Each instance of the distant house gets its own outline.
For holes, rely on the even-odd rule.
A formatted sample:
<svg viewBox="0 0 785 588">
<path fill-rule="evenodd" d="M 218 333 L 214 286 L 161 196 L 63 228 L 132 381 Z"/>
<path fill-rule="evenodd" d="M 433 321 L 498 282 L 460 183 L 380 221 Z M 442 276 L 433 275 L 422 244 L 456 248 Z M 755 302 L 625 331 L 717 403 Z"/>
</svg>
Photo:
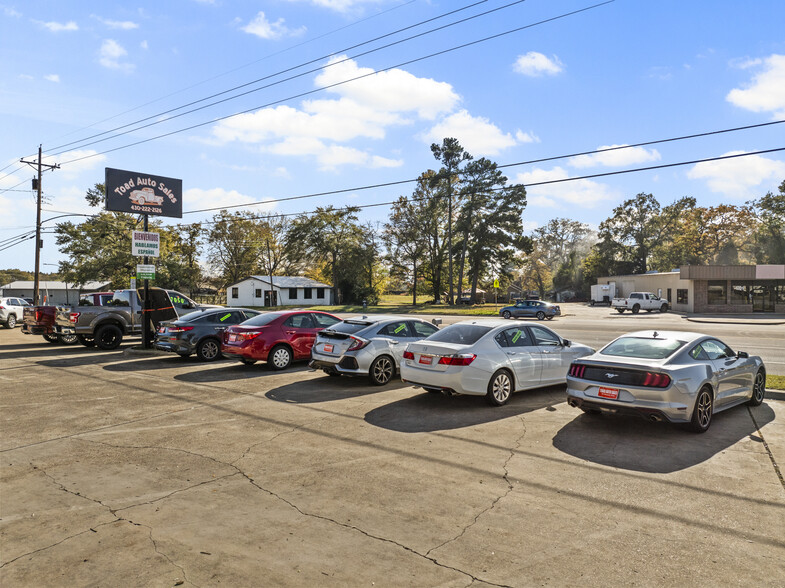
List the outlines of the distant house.
<svg viewBox="0 0 785 588">
<path fill-rule="evenodd" d="M 306 277 L 290 276 L 272 276 L 272 289 L 269 276 L 253 275 L 227 287 L 227 305 L 244 307 L 251 306 L 296 306 L 329 305 L 334 304 L 334 296 L 332 287 L 328 285 Z"/>
<path fill-rule="evenodd" d="M 94 281 L 79 285 L 72 284 L 60 281 L 43 281 L 39 282 L 39 304 L 45 305 L 76 304 L 81 293 L 106 291 L 111 282 L 102 282 Z M 13 296 L 21 298 L 34 298 L 34 281 L 15 281 L 0 287 L 0 296 Z"/>
</svg>

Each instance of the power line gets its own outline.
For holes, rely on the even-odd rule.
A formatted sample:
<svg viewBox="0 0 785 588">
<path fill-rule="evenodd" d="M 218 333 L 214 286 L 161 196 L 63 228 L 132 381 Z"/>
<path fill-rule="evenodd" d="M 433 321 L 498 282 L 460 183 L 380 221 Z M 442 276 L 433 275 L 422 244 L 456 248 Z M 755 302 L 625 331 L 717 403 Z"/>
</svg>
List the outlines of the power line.
<svg viewBox="0 0 785 588">
<path fill-rule="evenodd" d="M 211 124 L 236 116 L 306 96 L 385 72 L 393 69 L 398 68 L 439 56 L 498 38 L 530 28 L 558 20 L 614 2 L 616 0 L 606 0 L 606 1 L 580 9 L 509 30 L 433 53 L 406 61 L 375 71 L 294 95 L 262 105 L 253 107 L 245 110 L 204 122 L 111 149 L 62 162 L 61 165 L 65 165 L 135 146 Z"/>
</svg>

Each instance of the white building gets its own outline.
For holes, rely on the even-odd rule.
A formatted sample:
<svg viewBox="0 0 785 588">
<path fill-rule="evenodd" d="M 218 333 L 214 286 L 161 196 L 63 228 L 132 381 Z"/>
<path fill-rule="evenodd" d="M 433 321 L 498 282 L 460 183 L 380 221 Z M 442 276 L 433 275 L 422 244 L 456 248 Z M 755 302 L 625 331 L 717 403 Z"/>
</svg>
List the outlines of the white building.
<svg viewBox="0 0 785 588">
<path fill-rule="evenodd" d="M 111 282 L 100 282 L 94 281 L 79 285 L 58 281 L 40 280 L 39 285 L 39 304 L 46 305 L 76 304 L 81 293 L 106 291 Z M 8 284 L 0 286 L 0 295 L 34 299 L 34 281 L 15 281 Z"/>
<path fill-rule="evenodd" d="M 270 286 L 270 276 L 253 275 L 227 287 L 227 305 L 243 307 L 254 306 L 296 306 L 329 305 L 334 304 L 333 290 L 331 286 L 306 277 L 288 276 L 272 276 L 272 290 Z M 274 297 L 270 301 L 271 292 Z"/>
</svg>

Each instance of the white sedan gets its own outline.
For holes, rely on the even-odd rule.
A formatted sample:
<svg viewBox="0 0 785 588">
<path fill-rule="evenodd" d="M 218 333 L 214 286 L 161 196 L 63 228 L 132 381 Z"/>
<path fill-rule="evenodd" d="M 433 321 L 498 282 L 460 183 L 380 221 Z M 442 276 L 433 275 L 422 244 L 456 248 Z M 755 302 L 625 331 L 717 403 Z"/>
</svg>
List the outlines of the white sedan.
<svg viewBox="0 0 785 588">
<path fill-rule="evenodd" d="M 568 370 L 574 360 L 594 353 L 593 348 L 564 339 L 552 330 L 540 325 L 511 325 L 508 321 L 497 319 L 479 319 L 454 323 L 421 341 L 409 344 L 403 356 L 404 360 L 401 365 L 401 377 L 404 382 L 423 388 L 427 391 L 473 395 L 485 395 L 490 403 L 497 406 L 504 405 L 514 391 L 565 383 Z"/>
</svg>

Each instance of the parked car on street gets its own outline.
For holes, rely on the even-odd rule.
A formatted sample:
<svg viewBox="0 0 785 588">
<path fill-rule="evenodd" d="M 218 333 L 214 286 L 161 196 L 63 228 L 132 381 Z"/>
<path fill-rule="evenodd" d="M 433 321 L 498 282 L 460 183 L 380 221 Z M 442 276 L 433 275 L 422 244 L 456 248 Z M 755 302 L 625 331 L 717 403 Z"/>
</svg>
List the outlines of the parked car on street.
<svg viewBox="0 0 785 588">
<path fill-rule="evenodd" d="M 437 332 L 438 327 L 422 319 L 391 316 L 373 315 L 347 319 L 332 326 L 318 333 L 311 354 L 310 367 L 322 370 L 330 376 L 347 375 L 357 375 L 368 376 L 373 385 L 383 385 L 390 381 L 399 371 L 404 352 L 408 344 L 425 338 Z"/>
<path fill-rule="evenodd" d="M 31 306 L 25 300 L 19 297 L 5 297 L 0 299 L 0 323 L 3 323 L 6 328 L 13 329 L 19 321 L 21 322 L 25 308 Z"/>
<path fill-rule="evenodd" d="M 743 403 L 755 406 L 762 404 L 765 392 L 766 370 L 761 358 L 742 351 L 735 352 L 718 338 L 698 333 L 641 331 L 622 335 L 592 355 L 579 359 L 570 367 L 567 383 L 568 404 L 589 413 L 607 413 L 636 415 L 652 420 L 686 424 L 695 432 L 702 433 L 709 429 L 713 414 Z"/>
<path fill-rule="evenodd" d="M 474 395 L 484 395 L 491 404 L 498 406 L 505 404 L 513 392 L 564 383 L 570 365 L 575 359 L 594 353 L 592 348 L 563 338 L 549 328 L 539 325 L 514 324 L 498 319 L 480 319 L 454 323 L 423 340 L 409 345 L 404 353 L 401 368 L 402 380 L 431 392 L 441 392 Z"/>
<path fill-rule="evenodd" d="M 264 361 L 274 370 L 285 370 L 293 361 L 310 359 L 312 347 L 318 332 L 341 321 L 337 316 L 317 311 L 281 311 L 279 312 L 266 312 L 225 330 L 220 351 L 227 357 L 238 359 L 246 365 L 251 365 L 259 361 Z"/>
<path fill-rule="evenodd" d="M 556 316 L 561 314 L 559 306 L 554 304 L 538 300 L 517 300 L 514 305 L 503 307 L 499 312 L 500 316 L 506 319 L 528 317 L 536 318 L 540 320 L 546 319 L 551 320 Z"/>
<path fill-rule="evenodd" d="M 159 324 L 154 343 L 155 348 L 176 353 L 182 357 L 188 357 L 195 352 L 201 361 L 211 361 L 221 357 L 221 342 L 223 338 L 223 333 L 228 327 L 239 324 L 262 313 L 257 310 L 241 308 L 220 308 L 218 309 L 204 309 L 190 313 L 176 320 L 164 321 Z"/>
<path fill-rule="evenodd" d="M 80 342 L 75 334 L 57 334 L 56 329 L 56 322 L 57 312 L 72 308 L 66 305 L 60 306 L 45 305 L 25 307 L 21 330 L 24 334 L 41 335 L 47 341 L 51 343 L 59 343 L 69 345 Z M 113 292 L 94 292 L 81 294 L 77 303 L 78 306 L 104 306 L 113 298 Z"/>
</svg>

